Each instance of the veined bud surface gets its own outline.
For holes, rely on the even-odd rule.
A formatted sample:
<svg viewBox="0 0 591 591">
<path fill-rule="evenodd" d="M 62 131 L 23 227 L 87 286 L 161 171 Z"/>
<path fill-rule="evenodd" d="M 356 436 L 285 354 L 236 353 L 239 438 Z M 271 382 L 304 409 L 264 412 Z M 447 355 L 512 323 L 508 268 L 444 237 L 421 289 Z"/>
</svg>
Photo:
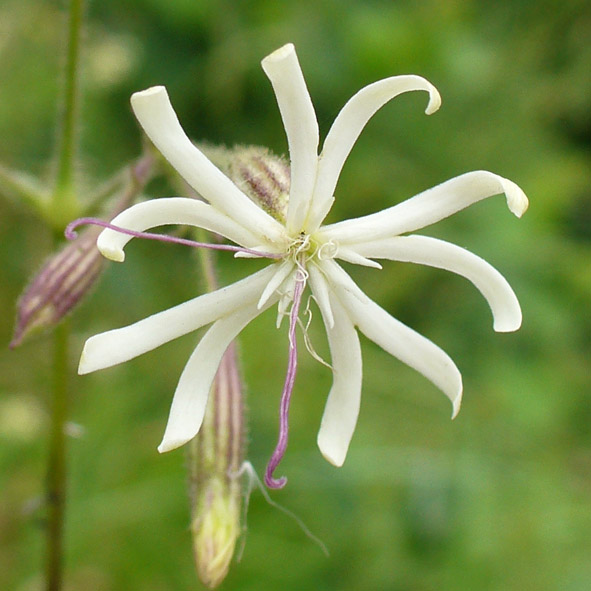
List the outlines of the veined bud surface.
<svg viewBox="0 0 591 591">
<path fill-rule="evenodd" d="M 213 383 L 202 427 L 199 433 L 191 442 L 188 453 L 189 460 L 191 515 L 191 528 L 196 566 L 199 577 L 204 584 L 211 588 L 217 587 L 227 575 L 237 540 L 241 532 L 241 521 L 242 491 L 240 471 L 244 455 L 244 413 L 243 398 L 235 348 L 233 343 L 225 353 Z"/>
<path fill-rule="evenodd" d="M 203 146 L 202 150 L 218 167 L 222 169 L 245 194 L 278 221 L 285 224 L 290 186 L 290 167 L 288 162 L 285 158 L 274 155 L 267 148 L 256 146 L 240 146 L 229 149 L 207 146 Z"/>
<path fill-rule="evenodd" d="M 195 511 L 191 526 L 195 558 L 198 574 L 202 582 L 210 588 L 215 588 L 223 581 L 227 574 L 234 553 L 236 542 L 240 534 L 240 494 L 237 498 L 220 478 L 211 478 L 204 487 L 199 496 L 199 504 Z"/>
<path fill-rule="evenodd" d="M 99 277 L 104 267 L 105 260 L 96 246 L 96 241 L 103 228 L 92 226 L 79 233 L 74 232 L 69 243 L 49 258 L 24 291 L 17 305 L 17 316 L 13 338 L 10 344 L 11 349 L 19 346 L 30 333 L 53 327 L 83 299 Z M 146 154 L 130 165 L 127 171 L 129 175 L 127 185 L 110 212 L 110 219 L 127 208 L 154 174 L 154 157 L 150 154 Z"/>
<path fill-rule="evenodd" d="M 92 227 L 81 232 L 79 236 L 55 254 L 50 257 L 25 290 L 19 300 L 17 307 L 17 316 L 14 335 L 9 347 L 14 348 L 21 344 L 25 337 L 33 332 L 55 326 L 68 312 L 72 310 L 90 289 L 100 274 L 105 260 L 96 247 L 96 240 L 101 229 Z"/>
</svg>

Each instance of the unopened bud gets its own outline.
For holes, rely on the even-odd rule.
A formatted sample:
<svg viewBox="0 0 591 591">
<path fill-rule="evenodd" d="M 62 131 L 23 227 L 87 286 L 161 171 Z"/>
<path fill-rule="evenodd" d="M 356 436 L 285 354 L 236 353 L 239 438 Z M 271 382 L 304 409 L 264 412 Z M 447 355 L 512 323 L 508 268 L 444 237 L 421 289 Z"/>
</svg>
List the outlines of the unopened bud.
<svg viewBox="0 0 591 591">
<path fill-rule="evenodd" d="M 266 148 L 255 146 L 240 146 L 229 149 L 207 146 L 200 146 L 206 155 L 249 197 L 268 213 L 283 224 L 286 217 L 290 186 L 290 165 L 284 158 L 274 155 Z"/>
<path fill-rule="evenodd" d="M 227 574 L 234 553 L 236 542 L 240 533 L 240 498 L 235 497 L 220 478 L 211 478 L 200 495 L 200 501 L 191 525 L 196 565 L 200 580 L 210 588 L 215 588 L 223 581 Z"/>
<path fill-rule="evenodd" d="M 33 332 L 55 326 L 68 312 L 72 310 L 92 286 L 100 274 L 104 260 L 96 247 L 96 239 L 100 232 L 100 228 L 89 228 L 55 255 L 51 256 L 26 289 L 19 300 L 17 308 L 17 317 L 14 335 L 9 347 L 14 348 L 21 344 L 24 338 Z"/>
<path fill-rule="evenodd" d="M 20 345 L 26 336 L 36 331 L 53 327 L 83 299 L 99 277 L 104 266 L 104 258 L 97 249 L 96 241 L 103 228 L 94 226 L 86 229 L 78 235 L 74 232 L 67 236 L 70 242 L 59 251 L 51 256 L 22 294 L 17 305 L 17 316 L 14 335 L 9 347 L 14 348 Z M 141 157 L 126 169 L 128 179 L 126 187 L 110 212 L 111 218 L 128 206 L 154 174 L 154 159 L 150 153 Z M 120 174 L 114 179 L 120 184 Z M 110 195 L 113 190 L 108 190 L 105 195 Z"/>
<path fill-rule="evenodd" d="M 199 433 L 189 446 L 190 493 L 192 514 L 191 527 L 196 565 L 199 577 L 204 584 L 211 588 L 217 587 L 227 575 L 237 540 L 241 532 L 240 519 L 242 500 L 242 491 L 240 471 L 244 453 L 244 412 L 241 383 L 238 370 L 235 347 L 232 343 L 225 353 L 212 386 L 203 424 Z"/>
</svg>

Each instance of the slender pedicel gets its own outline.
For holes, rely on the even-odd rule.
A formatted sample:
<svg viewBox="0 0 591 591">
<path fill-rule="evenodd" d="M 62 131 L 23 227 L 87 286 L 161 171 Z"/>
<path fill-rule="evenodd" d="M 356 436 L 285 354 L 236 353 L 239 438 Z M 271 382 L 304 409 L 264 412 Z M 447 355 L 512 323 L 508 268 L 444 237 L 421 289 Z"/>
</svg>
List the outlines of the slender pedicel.
<svg viewBox="0 0 591 591">
<path fill-rule="evenodd" d="M 213 250 L 229 251 L 239 253 L 247 253 L 259 257 L 276 259 L 283 258 L 283 254 L 270 253 L 242 247 L 230 245 L 208 243 L 204 243 L 168 235 L 146 232 L 140 232 L 128 229 L 108 223 L 98 218 L 87 217 L 75 220 L 68 225 L 64 233 L 68 240 L 74 240 L 77 236 L 76 228 L 82 225 L 96 225 L 138 238 L 148 239 L 200 248 L 207 248 Z"/>
<path fill-rule="evenodd" d="M 291 396 L 294 387 L 297 365 L 297 351 L 296 328 L 302 296 L 306 283 L 306 277 L 300 269 L 294 286 L 293 301 L 290 316 L 289 339 L 289 355 L 287 372 L 280 404 L 280 424 L 278 442 L 267 466 L 264 479 L 266 485 L 270 488 L 279 489 L 284 487 L 288 479 L 284 476 L 278 479 L 273 477 L 273 473 L 284 456 L 287 446 L 289 425 L 288 421 Z"/>
</svg>

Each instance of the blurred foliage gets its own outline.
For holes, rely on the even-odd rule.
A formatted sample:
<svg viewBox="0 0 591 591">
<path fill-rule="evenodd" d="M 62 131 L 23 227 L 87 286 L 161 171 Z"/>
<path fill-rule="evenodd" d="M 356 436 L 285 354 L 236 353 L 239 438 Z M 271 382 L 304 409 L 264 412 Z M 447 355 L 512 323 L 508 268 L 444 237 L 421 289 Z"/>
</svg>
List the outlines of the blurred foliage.
<svg viewBox="0 0 591 591">
<path fill-rule="evenodd" d="M 127 102 L 132 91 L 165 83 L 185 129 L 199 141 L 265 145 L 280 153 L 287 149 L 271 87 L 259 66 L 259 59 L 286 42 L 295 43 L 324 134 L 343 103 L 364 84 L 393 74 L 414 73 L 427 77 L 442 92 L 443 106 L 435 116 L 424 117 L 425 95 L 410 93 L 384 108 L 368 125 L 343 172 L 331 220 L 375 211 L 467 170 L 486 168 L 516 181 L 530 197 L 531 208 L 521 221 L 512 218 L 499 196 L 424 231 L 467 247 L 495 265 L 515 287 L 524 311 L 524 327 L 516 334 L 495 334 L 485 302 L 469 283 L 443 272 L 401 264 L 351 271 L 368 293 L 393 314 L 446 349 L 465 376 L 465 404 L 452 424 L 446 400 L 430 383 L 364 339 L 364 394 L 359 425 L 345 466 L 337 471 L 323 461 L 314 442 L 330 379 L 327 370 L 303 354 L 294 397 L 290 447 L 282 468 L 290 484 L 272 497 L 296 512 L 331 549 L 328 560 L 294 523 L 253 494 L 244 556 L 232 569 L 224 589 L 441 591 L 482 590 L 588 591 L 591 584 L 591 371 L 591 7 L 586 0 L 403 2 L 380 0 L 302 0 L 288 3 L 265 0 L 104 0 L 91 3 L 86 41 L 82 180 L 90 186 L 139 154 L 141 137 Z M 176 381 L 196 339 L 193 334 L 121 366 L 82 378 L 72 374 L 72 419 L 84 433 L 72 442 L 67 529 L 67 589 L 91 591 L 176 591 L 198 588 L 192 563 L 183 451 L 156 454 Z M 0 199 L 1 280 L 0 371 L 0 588 L 31 591 L 41 588 L 43 512 L 37 500 L 41 496 L 46 428 L 47 339 L 43 337 L 9 353 L 14 304 L 32 271 L 43 265 L 49 242 L 26 212 Z M 51 149 L 64 14 L 58 0 L 3 0 L 0 6 L 0 162 L 44 176 Z M 76 336 L 72 368 L 84 339 L 104 329 L 120 326 L 191 297 L 203 287 L 192 254 L 180 246 L 132 244 L 126 265 L 113 265 L 74 321 Z M 287 339 L 269 314 L 247 329 L 240 342 L 249 396 L 250 458 L 260 472 L 275 443 L 278 399 L 285 370 Z M 251 263 L 220 256 L 224 282 L 243 276 Z M 327 350 L 319 330 L 311 335 L 320 352 Z M 147 192 L 163 197 L 162 186 Z"/>
</svg>

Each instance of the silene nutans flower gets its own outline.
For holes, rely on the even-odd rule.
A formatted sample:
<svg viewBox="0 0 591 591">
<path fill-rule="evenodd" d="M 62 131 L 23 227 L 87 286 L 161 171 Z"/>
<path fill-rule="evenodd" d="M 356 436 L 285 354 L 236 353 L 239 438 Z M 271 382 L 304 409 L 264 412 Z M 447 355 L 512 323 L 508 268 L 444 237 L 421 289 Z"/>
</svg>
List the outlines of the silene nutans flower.
<svg viewBox="0 0 591 591">
<path fill-rule="evenodd" d="M 490 196 L 504 193 L 511 212 L 520 217 L 528 207 L 527 197 L 514 182 L 483 170 L 463 174 L 377 213 L 327 225 L 323 223 L 334 201 L 335 188 L 344 162 L 366 123 L 386 102 L 407 91 L 426 91 L 429 96 L 426 114 L 432 114 L 441 106 L 438 90 L 422 77 L 411 75 L 391 77 L 368 85 L 351 98 L 336 117 L 318 156 L 319 132 L 315 112 L 292 44 L 288 44 L 266 57 L 261 64 L 274 89 L 288 140 L 290 173 L 289 194 L 285 211 L 259 205 L 215 166 L 185 135 L 163 87 L 157 86 L 131 96 L 134 113 L 153 144 L 204 201 L 178 197 L 156 199 L 137 204 L 118 215 L 99 237 L 96 244 L 105 257 L 115 261 L 124 261 L 124 246 L 134 236 L 154 236 L 143 231 L 166 224 L 186 224 L 215 232 L 238 246 L 218 246 L 236 252 L 235 256 L 267 258 L 267 267 L 237 282 L 126 326 L 91 337 L 85 344 L 78 371 L 83 374 L 122 363 L 200 327 L 211 324 L 185 366 L 176 389 L 160 452 L 172 450 L 191 440 L 200 430 L 212 381 L 225 350 L 247 324 L 270 307 L 278 305 L 277 325 L 288 316 L 289 351 L 286 378 L 280 402 L 280 425 L 278 442 L 267 467 L 265 481 L 269 487 L 282 487 L 287 479 L 273 476 L 286 449 L 288 437 L 288 412 L 296 375 L 297 355 L 296 329 L 304 292 L 309 288 L 321 313 L 329 344 L 333 377 L 317 440 L 322 455 L 335 466 L 343 465 L 358 416 L 362 382 L 362 360 L 358 331 L 430 380 L 451 400 L 454 417 L 459 410 L 462 394 L 461 374 L 448 355 L 429 340 L 395 319 L 364 293 L 341 266 L 340 261 L 381 269 L 377 259 L 411 262 L 448 270 L 469 279 L 486 299 L 492 311 L 495 331 L 517 331 L 522 319 L 519 303 L 509 284 L 490 264 L 457 245 L 413 233 Z"/>
</svg>

